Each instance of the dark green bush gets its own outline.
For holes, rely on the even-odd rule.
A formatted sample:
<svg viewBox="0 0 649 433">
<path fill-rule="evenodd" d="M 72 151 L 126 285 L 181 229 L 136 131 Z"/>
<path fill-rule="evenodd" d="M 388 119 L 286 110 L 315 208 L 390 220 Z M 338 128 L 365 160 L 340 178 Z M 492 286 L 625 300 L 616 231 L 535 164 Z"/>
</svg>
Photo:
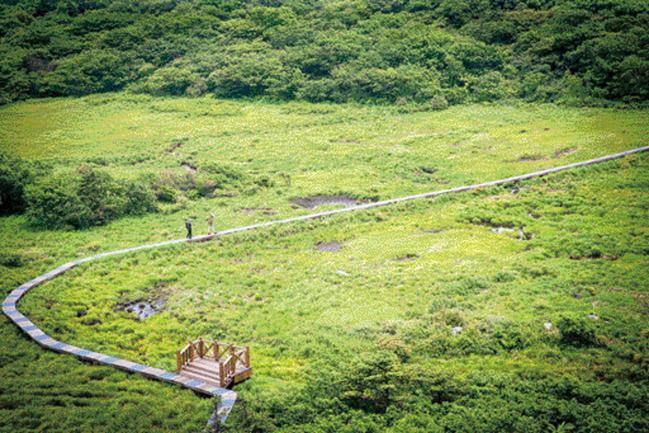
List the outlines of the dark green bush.
<svg viewBox="0 0 649 433">
<path fill-rule="evenodd" d="M 399 358 L 393 353 L 386 351 L 370 353 L 356 359 L 354 364 L 348 369 L 349 373 L 345 381 L 341 386 L 342 399 L 353 408 L 360 409 L 367 412 L 384 413 L 392 402 L 398 390 L 398 383 L 401 375 Z"/>
<path fill-rule="evenodd" d="M 150 186 L 142 180 L 137 180 L 135 181 L 128 181 L 123 183 L 125 198 L 126 196 L 126 201 L 124 209 L 124 213 L 128 215 L 139 215 L 150 212 L 155 212 L 157 208 L 155 202 L 156 198 Z"/>
<path fill-rule="evenodd" d="M 23 212 L 26 206 L 25 195 L 25 187 L 31 181 L 32 175 L 31 167 L 23 160 L 5 155 L 0 152 L 0 215 L 18 213 Z"/>
<path fill-rule="evenodd" d="M 81 199 L 78 194 L 79 179 L 71 176 L 56 175 L 40 179 L 26 188 L 27 216 L 32 224 L 49 228 L 85 228 L 95 224 L 91 210 Z"/>
<path fill-rule="evenodd" d="M 501 320 L 496 322 L 492 325 L 491 334 L 492 336 L 503 349 L 507 351 L 523 349 L 529 345 L 530 337 L 526 328 L 529 328 L 529 325 L 523 326 L 519 323 L 507 320 Z"/>
<path fill-rule="evenodd" d="M 264 97 L 318 101 L 409 102 L 432 101 L 433 109 L 469 101 L 492 101 L 515 96 L 530 100 L 593 104 L 614 100 L 629 103 L 647 103 L 649 96 L 649 69 L 648 38 L 649 8 L 647 2 L 628 0 L 558 1 L 410 0 L 361 0 L 339 4 L 305 1 L 277 2 L 217 2 L 210 0 L 148 2 L 8 2 L 0 12 L 0 103 L 33 96 L 75 95 L 129 88 L 157 95 L 181 95 L 200 96 L 209 91 L 224 97 Z"/>
<path fill-rule="evenodd" d="M 170 66 L 158 69 L 142 83 L 133 87 L 133 90 L 154 95 L 171 95 L 178 96 L 187 94 L 191 96 L 199 96 L 203 94 L 208 90 L 204 80 L 185 66 Z"/>
<path fill-rule="evenodd" d="M 245 431 L 373 432 L 465 432 L 469 431 L 492 432 L 526 432 L 569 431 L 584 433 L 618 431 L 646 431 L 649 426 L 645 413 L 648 408 L 646 401 L 647 384 L 640 380 L 632 384 L 627 381 L 603 380 L 564 373 L 556 375 L 542 371 L 500 369 L 488 363 L 481 369 L 468 374 L 463 367 L 441 361 L 417 359 L 403 364 L 390 352 L 381 351 L 373 355 L 365 353 L 345 361 L 327 365 L 321 360 L 309 368 L 306 385 L 282 387 L 282 392 L 256 392 L 254 400 L 249 399 L 246 390 L 242 389 L 239 409 L 233 412 L 234 422 Z"/>
<path fill-rule="evenodd" d="M 18 254 L 12 253 L 0 253 L 0 265 L 2 266 L 15 268 L 24 266 L 25 262 L 24 258 Z"/>
<path fill-rule="evenodd" d="M 597 344 L 597 339 L 595 330 L 592 324 L 581 318 L 563 316 L 558 322 L 557 325 L 561 335 L 561 340 L 563 343 L 579 347 L 593 346 Z"/>
<path fill-rule="evenodd" d="M 91 93 L 113 91 L 123 88 L 129 82 L 137 78 L 135 72 L 138 66 L 137 62 L 126 53 L 108 49 L 82 51 L 81 53 L 62 58 L 56 62 L 54 70 L 44 75 L 42 81 L 41 94 L 50 95 L 82 95 Z"/>
<path fill-rule="evenodd" d="M 128 215 L 138 215 L 155 210 L 155 195 L 148 186 L 140 181 L 116 181 L 109 174 L 84 165 L 75 174 L 45 176 L 26 188 L 27 216 L 32 224 L 49 228 L 74 228 L 79 229 L 105 224 L 110 221 Z"/>
</svg>

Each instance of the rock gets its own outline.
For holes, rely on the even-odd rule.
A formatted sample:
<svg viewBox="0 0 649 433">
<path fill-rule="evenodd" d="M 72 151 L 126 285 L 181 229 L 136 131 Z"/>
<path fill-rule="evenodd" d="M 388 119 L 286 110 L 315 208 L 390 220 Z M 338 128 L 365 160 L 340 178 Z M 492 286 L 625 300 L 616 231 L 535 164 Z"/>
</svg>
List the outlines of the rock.
<svg viewBox="0 0 649 433">
<path fill-rule="evenodd" d="M 350 274 L 343 270 L 338 270 L 335 272 L 339 275 L 347 277 L 351 275 Z"/>
<path fill-rule="evenodd" d="M 457 326 L 453 328 L 452 329 L 452 335 L 457 335 L 463 331 L 463 327 L 461 326 Z"/>
<path fill-rule="evenodd" d="M 594 314 L 589 314 L 588 317 L 589 319 L 594 320 L 599 320 L 599 316 Z"/>
<path fill-rule="evenodd" d="M 545 330 L 548 331 L 552 330 L 553 326 L 551 322 L 545 322 L 544 325 Z"/>
</svg>

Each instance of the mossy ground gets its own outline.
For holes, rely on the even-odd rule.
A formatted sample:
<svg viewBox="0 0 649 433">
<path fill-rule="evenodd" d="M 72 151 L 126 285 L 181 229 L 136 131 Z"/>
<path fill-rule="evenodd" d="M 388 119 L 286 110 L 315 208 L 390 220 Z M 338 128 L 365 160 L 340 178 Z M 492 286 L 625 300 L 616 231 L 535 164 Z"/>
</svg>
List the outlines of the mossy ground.
<svg viewBox="0 0 649 433">
<path fill-rule="evenodd" d="M 536 431 L 540 426 L 605 432 L 614 423 L 623 432 L 647 428 L 646 404 L 597 398 L 598 410 L 584 411 L 578 420 L 562 404 L 588 405 L 578 397 L 551 397 L 542 411 L 537 400 L 514 407 L 514 389 L 534 400 L 544 381 L 565 378 L 577 386 L 620 388 L 630 396 L 646 394 L 649 239 L 649 157 L 642 155 L 506 187 L 444 197 L 225 237 L 210 243 L 182 245 L 106 259 L 79 267 L 29 293 L 19 306 L 45 331 L 65 342 L 163 368 L 174 368 L 174 352 L 186 340 L 201 335 L 252 346 L 254 378 L 235 389 L 242 394 L 227 428 L 231 431 L 452 431 Z M 215 210 L 220 229 L 310 212 L 291 205 L 290 198 L 319 194 L 345 194 L 361 198 L 380 199 L 505 177 L 646 145 L 648 112 L 563 108 L 549 105 L 465 106 L 434 113 L 401 113 L 395 108 L 326 105 L 246 103 L 205 99 L 153 99 L 117 94 L 74 99 L 43 100 L 11 105 L 0 110 L 0 148 L 25 158 L 46 160 L 62 171 L 91 161 L 122 177 L 163 170 L 181 170 L 182 161 L 200 167 L 215 162 L 247 174 L 271 179 L 270 186 L 164 207 L 161 213 L 119 220 L 103 227 L 77 232 L 34 230 L 21 216 L 0 219 L 1 254 L 6 260 L 0 277 L 5 293 L 21 283 L 68 260 L 107 250 L 183 236 L 182 221 L 188 215 L 196 218 L 198 233 L 209 210 Z M 44 351 L 2 317 L 0 418 L 2 431 L 200 431 L 214 404 L 188 391 Z M 353 377 L 331 374 L 323 364 L 352 372 L 360 360 L 386 351 L 399 357 L 399 371 L 414 376 L 452 377 L 457 396 L 436 401 L 406 379 L 379 411 L 369 385 L 360 410 Z M 555 325 L 565 315 L 584 319 L 596 329 L 597 344 L 580 348 L 563 343 Z M 142 322 L 116 308 L 125 301 L 164 297 L 164 310 Z M 314 246 L 321 241 L 339 241 L 344 247 L 338 252 L 319 252 Z M 342 381 L 329 387 L 319 383 L 317 376 Z M 477 376 L 498 382 L 488 392 Z M 485 410 L 496 401 L 508 410 Z M 497 226 L 515 229 L 496 234 Z"/>
</svg>

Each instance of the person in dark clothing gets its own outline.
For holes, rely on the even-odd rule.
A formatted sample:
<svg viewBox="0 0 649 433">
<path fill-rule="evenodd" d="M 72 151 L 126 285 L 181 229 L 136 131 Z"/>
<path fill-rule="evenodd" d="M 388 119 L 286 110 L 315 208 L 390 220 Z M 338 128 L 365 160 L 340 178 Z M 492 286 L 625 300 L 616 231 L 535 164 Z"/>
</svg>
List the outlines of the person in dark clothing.
<svg viewBox="0 0 649 433">
<path fill-rule="evenodd" d="M 186 238 L 188 239 L 192 239 L 192 221 L 189 217 L 185 222 L 185 226 L 187 230 L 187 234 Z"/>
</svg>

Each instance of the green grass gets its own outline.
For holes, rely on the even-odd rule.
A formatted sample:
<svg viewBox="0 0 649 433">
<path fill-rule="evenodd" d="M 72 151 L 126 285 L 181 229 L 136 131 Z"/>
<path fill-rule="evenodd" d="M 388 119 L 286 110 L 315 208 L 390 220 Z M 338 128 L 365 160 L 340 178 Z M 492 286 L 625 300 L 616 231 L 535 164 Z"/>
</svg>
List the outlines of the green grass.
<svg viewBox="0 0 649 433">
<path fill-rule="evenodd" d="M 181 245 L 106 259 L 79 267 L 27 294 L 20 308 L 48 333 L 65 342 L 163 368 L 174 368 L 174 351 L 186 340 L 201 335 L 252 346 L 254 378 L 236 388 L 240 396 L 227 431 L 548 431 L 640 431 L 648 428 L 647 409 L 647 309 L 649 250 L 649 156 L 640 156 L 501 188 L 450 196 L 231 236 L 206 244 Z M 232 196 L 197 200 L 144 217 L 123 219 L 92 230 L 74 232 L 33 230 L 21 216 L 0 219 L 1 254 L 20 256 L 23 267 L 3 266 L 0 280 L 6 293 L 19 284 L 70 259 L 137 244 L 182 236 L 182 219 L 188 214 L 202 219 L 214 208 L 221 229 L 308 212 L 291 206 L 290 198 L 311 194 L 342 193 L 379 199 L 504 177 L 646 145 L 649 112 L 577 109 L 546 105 L 464 106 L 433 113 L 399 113 L 396 109 L 361 106 L 244 103 L 206 99 L 148 99 L 118 94 L 15 104 L 0 110 L 0 148 L 18 156 L 48 161 L 62 171 L 92 160 L 119 177 L 179 168 L 183 160 L 199 166 L 214 162 L 274 179 L 274 186 Z M 2 317 L 0 357 L 0 431 L 201 431 L 213 403 L 190 392 L 41 350 Z M 583 348 L 565 343 L 556 327 L 565 315 L 581 320 L 595 331 L 598 341 Z M 116 309 L 120 302 L 165 297 L 164 311 L 142 322 Z M 321 241 L 340 241 L 344 247 L 338 252 L 319 252 L 314 246 Z M 492 227 L 515 227 L 513 232 L 495 233 Z M 183 143 L 171 154 L 166 151 L 176 140 Z M 270 208 L 275 216 L 247 208 Z"/>
</svg>

